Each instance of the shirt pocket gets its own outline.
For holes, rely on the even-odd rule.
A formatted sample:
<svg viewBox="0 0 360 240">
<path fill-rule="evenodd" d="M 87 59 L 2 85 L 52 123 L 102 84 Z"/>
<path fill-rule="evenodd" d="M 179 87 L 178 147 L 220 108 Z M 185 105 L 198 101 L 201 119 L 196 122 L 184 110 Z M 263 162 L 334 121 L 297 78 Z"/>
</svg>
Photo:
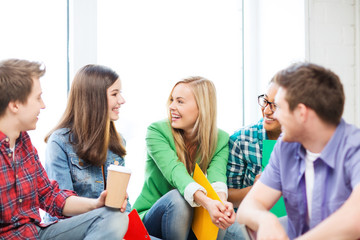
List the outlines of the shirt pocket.
<svg viewBox="0 0 360 240">
<path fill-rule="evenodd" d="M 84 182 L 88 181 L 91 177 L 91 167 L 92 165 L 79 158 L 76 154 L 70 154 L 70 165 L 72 176 L 74 183 L 80 182 Z"/>
<path fill-rule="evenodd" d="M 286 209 L 287 214 L 289 218 L 292 222 L 297 222 L 301 221 L 301 217 L 307 216 L 306 207 L 306 201 L 301 201 L 301 196 L 297 193 L 287 190 L 283 189 L 283 197 Z"/>
<path fill-rule="evenodd" d="M 307 213 L 305 213 L 306 209 L 303 205 L 302 207 L 300 201 L 299 203 L 299 198 L 297 193 L 291 192 L 292 191 L 283 190 L 283 197 L 286 209 L 286 211 L 288 218 L 288 233 L 292 231 L 295 236 L 300 234 L 301 229 L 303 228 L 305 217 Z"/>
</svg>

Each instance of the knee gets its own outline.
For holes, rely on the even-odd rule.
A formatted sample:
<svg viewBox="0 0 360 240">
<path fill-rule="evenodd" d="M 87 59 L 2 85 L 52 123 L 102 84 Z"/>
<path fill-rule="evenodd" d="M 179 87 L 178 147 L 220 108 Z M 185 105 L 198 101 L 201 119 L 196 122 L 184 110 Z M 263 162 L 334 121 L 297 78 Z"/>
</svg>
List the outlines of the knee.
<svg viewBox="0 0 360 240">
<path fill-rule="evenodd" d="M 106 230 L 109 231 L 110 235 L 115 237 L 116 236 L 117 237 L 113 239 L 122 239 L 126 232 L 127 231 L 129 222 L 128 213 L 123 213 L 121 212 L 117 209 L 113 209 L 105 207 L 104 209 L 104 213 L 103 218 L 107 227 Z"/>
<path fill-rule="evenodd" d="M 173 190 L 169 192 L 170 196 L 170 200 L 168 204 L 168 207 L 173 213 L 174 211 L 179 218 L 180 219 L 192 219 L 193 215 L 193 209 L 186 201 L 177 190 Z"/>
</svg>

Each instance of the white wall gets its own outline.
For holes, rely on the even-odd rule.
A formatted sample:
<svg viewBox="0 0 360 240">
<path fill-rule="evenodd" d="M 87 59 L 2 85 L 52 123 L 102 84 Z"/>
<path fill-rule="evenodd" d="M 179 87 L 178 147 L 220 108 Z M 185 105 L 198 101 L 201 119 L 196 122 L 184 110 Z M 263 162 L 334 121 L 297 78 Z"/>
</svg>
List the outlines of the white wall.
<svg viewBox="0 0 360 240">
<path fill-rule="evenodd" d="M 360 1 L 356 0 L 307 0 L 306 14 L 307 14 L 306 22 L 307 46 L 307 60 L 324 66 L 331 69 L 339 76 L 343 83 L 346 97 L 345 109 L 343 117 L 348 122 L 360 126 L 360 102 L 359 98 L 360 90 L 360 78 L 359 71 L 360 65 L 359 61 L 360 57 L 360 49 L 359 51 L 360 41 L 359 35 L 360 23 L 359 19 L 360 11 Z"/>
<path fill-rule="evenodd" d="M 244 45 L 244 79 L 245 125 L 256 121 L 261 114 L 254 97 L 263 91 L 267 81 L 279 70 L 297 61 L 305 60 L 322 65 L 332 70 L 339 75 L 343 83 L 346 97 L 344 117 L 347 122 L 360 126 L 360 5 L 360 0 L 275 0 L 271 1 L 263 0 L 244 0 L 244 28 L 245 34 Z"/>
<path fill-rule="evenodd" d="M 123 92 L 126 103 L 122 106 L 116 126 L 126 139 L 127 145 L 126 165 L 133 170 L 128 189 L 131 204 L 133 203 L 140 192 L 144 181 L 146 154 L 145 138 L 148 125 L 153 122 L 167 117 L 166 101 L 174 84 L 181 79 L 189 76 L 200 75 L 213 81 L 217 91 L 218 115 L 218 127 L 230 133 L 234 131 L 242 125 L 242 9 L 241 0 L 181 0 L 177 1 L 161 0 L 135 0 L 131 1 L 103 0 L 97 2 L 97 63 L 108 66 L 117 71 L 122 82 Z"/>
<path fill-rule="evenodd" d="M 245 125 L 251 124 L 258 121 L 261 115 L 261 112 L 257 102 L 257 96 L 263 93 L 266 89 L 268 83 L 275 73 L 295 62 L 301 61 L 305 61 L 305 32 L 304 9 L 304 0 L 244 0 L 244 91 L 244 109 Z"/>
</svg>

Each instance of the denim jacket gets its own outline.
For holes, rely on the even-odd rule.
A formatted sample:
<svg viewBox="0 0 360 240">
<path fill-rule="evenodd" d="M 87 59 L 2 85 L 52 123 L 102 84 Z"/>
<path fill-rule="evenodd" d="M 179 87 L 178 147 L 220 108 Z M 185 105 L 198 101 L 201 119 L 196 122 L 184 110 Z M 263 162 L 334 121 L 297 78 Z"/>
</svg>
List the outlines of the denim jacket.
<svg viewBox="0 0 360 240">
<path fill-rule="evenodd" d="M 107 153 L 107 159 L 104 168 L 105 180 L 103 176 L 102 168 L 97 166 L 92 165 L 84 161 L 78 157 L 69 141 L 69 129 L 63 128 L 55 131 L 48 139 L 45 156 L 45 168 L 49 178 L 57 181 L 61 189 L 67 189 L 75 191 L 79 196 L 93 198 L 98 198 L 101 192 L 105 189 L 105 185 L 107 176 L 107 167 L 111 164 L 115 164 L 124 166 L 125 162 L 123 158 L 109 150 Z M 130 211 L 131 207 L 128 201 L 127 211 Z M 45 221 L 48 221 L 47 217 L 45 217 Z"/>
</svg>

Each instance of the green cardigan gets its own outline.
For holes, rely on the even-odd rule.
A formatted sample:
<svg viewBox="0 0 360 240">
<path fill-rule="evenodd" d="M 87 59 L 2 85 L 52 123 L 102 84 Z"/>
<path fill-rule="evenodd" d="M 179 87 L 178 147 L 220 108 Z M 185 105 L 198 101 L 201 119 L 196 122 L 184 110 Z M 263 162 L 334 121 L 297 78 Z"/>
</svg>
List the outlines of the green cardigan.
<svg viewBox="0 0 360 240">
<path fill-rule="evenodd" d="M 194 181 L 192 177 L 188 173 L 183 163 L 179 161 L 176 152 L 175 144 L 171 130 L 170 124 L 168 120 L 164 120 L 151 124 L 148 128 L 146 139 L 147 149 L 147 157 L 145 169 L 145 181 L 141 192 L 133 206 L 138 212 L 142 219 L 156 201 L 172 189 L 178 189 L 182 196 L 187 185 Z M 226 185 L 226 169 L 229 151 L 228 145 L 229 135 L 225 132 L 219 129 L 218 132 L 218 141 L 216 150 L 207 170 L 207 177 L 210 183 L 217 182 L 224 182 Z"/>
</svg>

